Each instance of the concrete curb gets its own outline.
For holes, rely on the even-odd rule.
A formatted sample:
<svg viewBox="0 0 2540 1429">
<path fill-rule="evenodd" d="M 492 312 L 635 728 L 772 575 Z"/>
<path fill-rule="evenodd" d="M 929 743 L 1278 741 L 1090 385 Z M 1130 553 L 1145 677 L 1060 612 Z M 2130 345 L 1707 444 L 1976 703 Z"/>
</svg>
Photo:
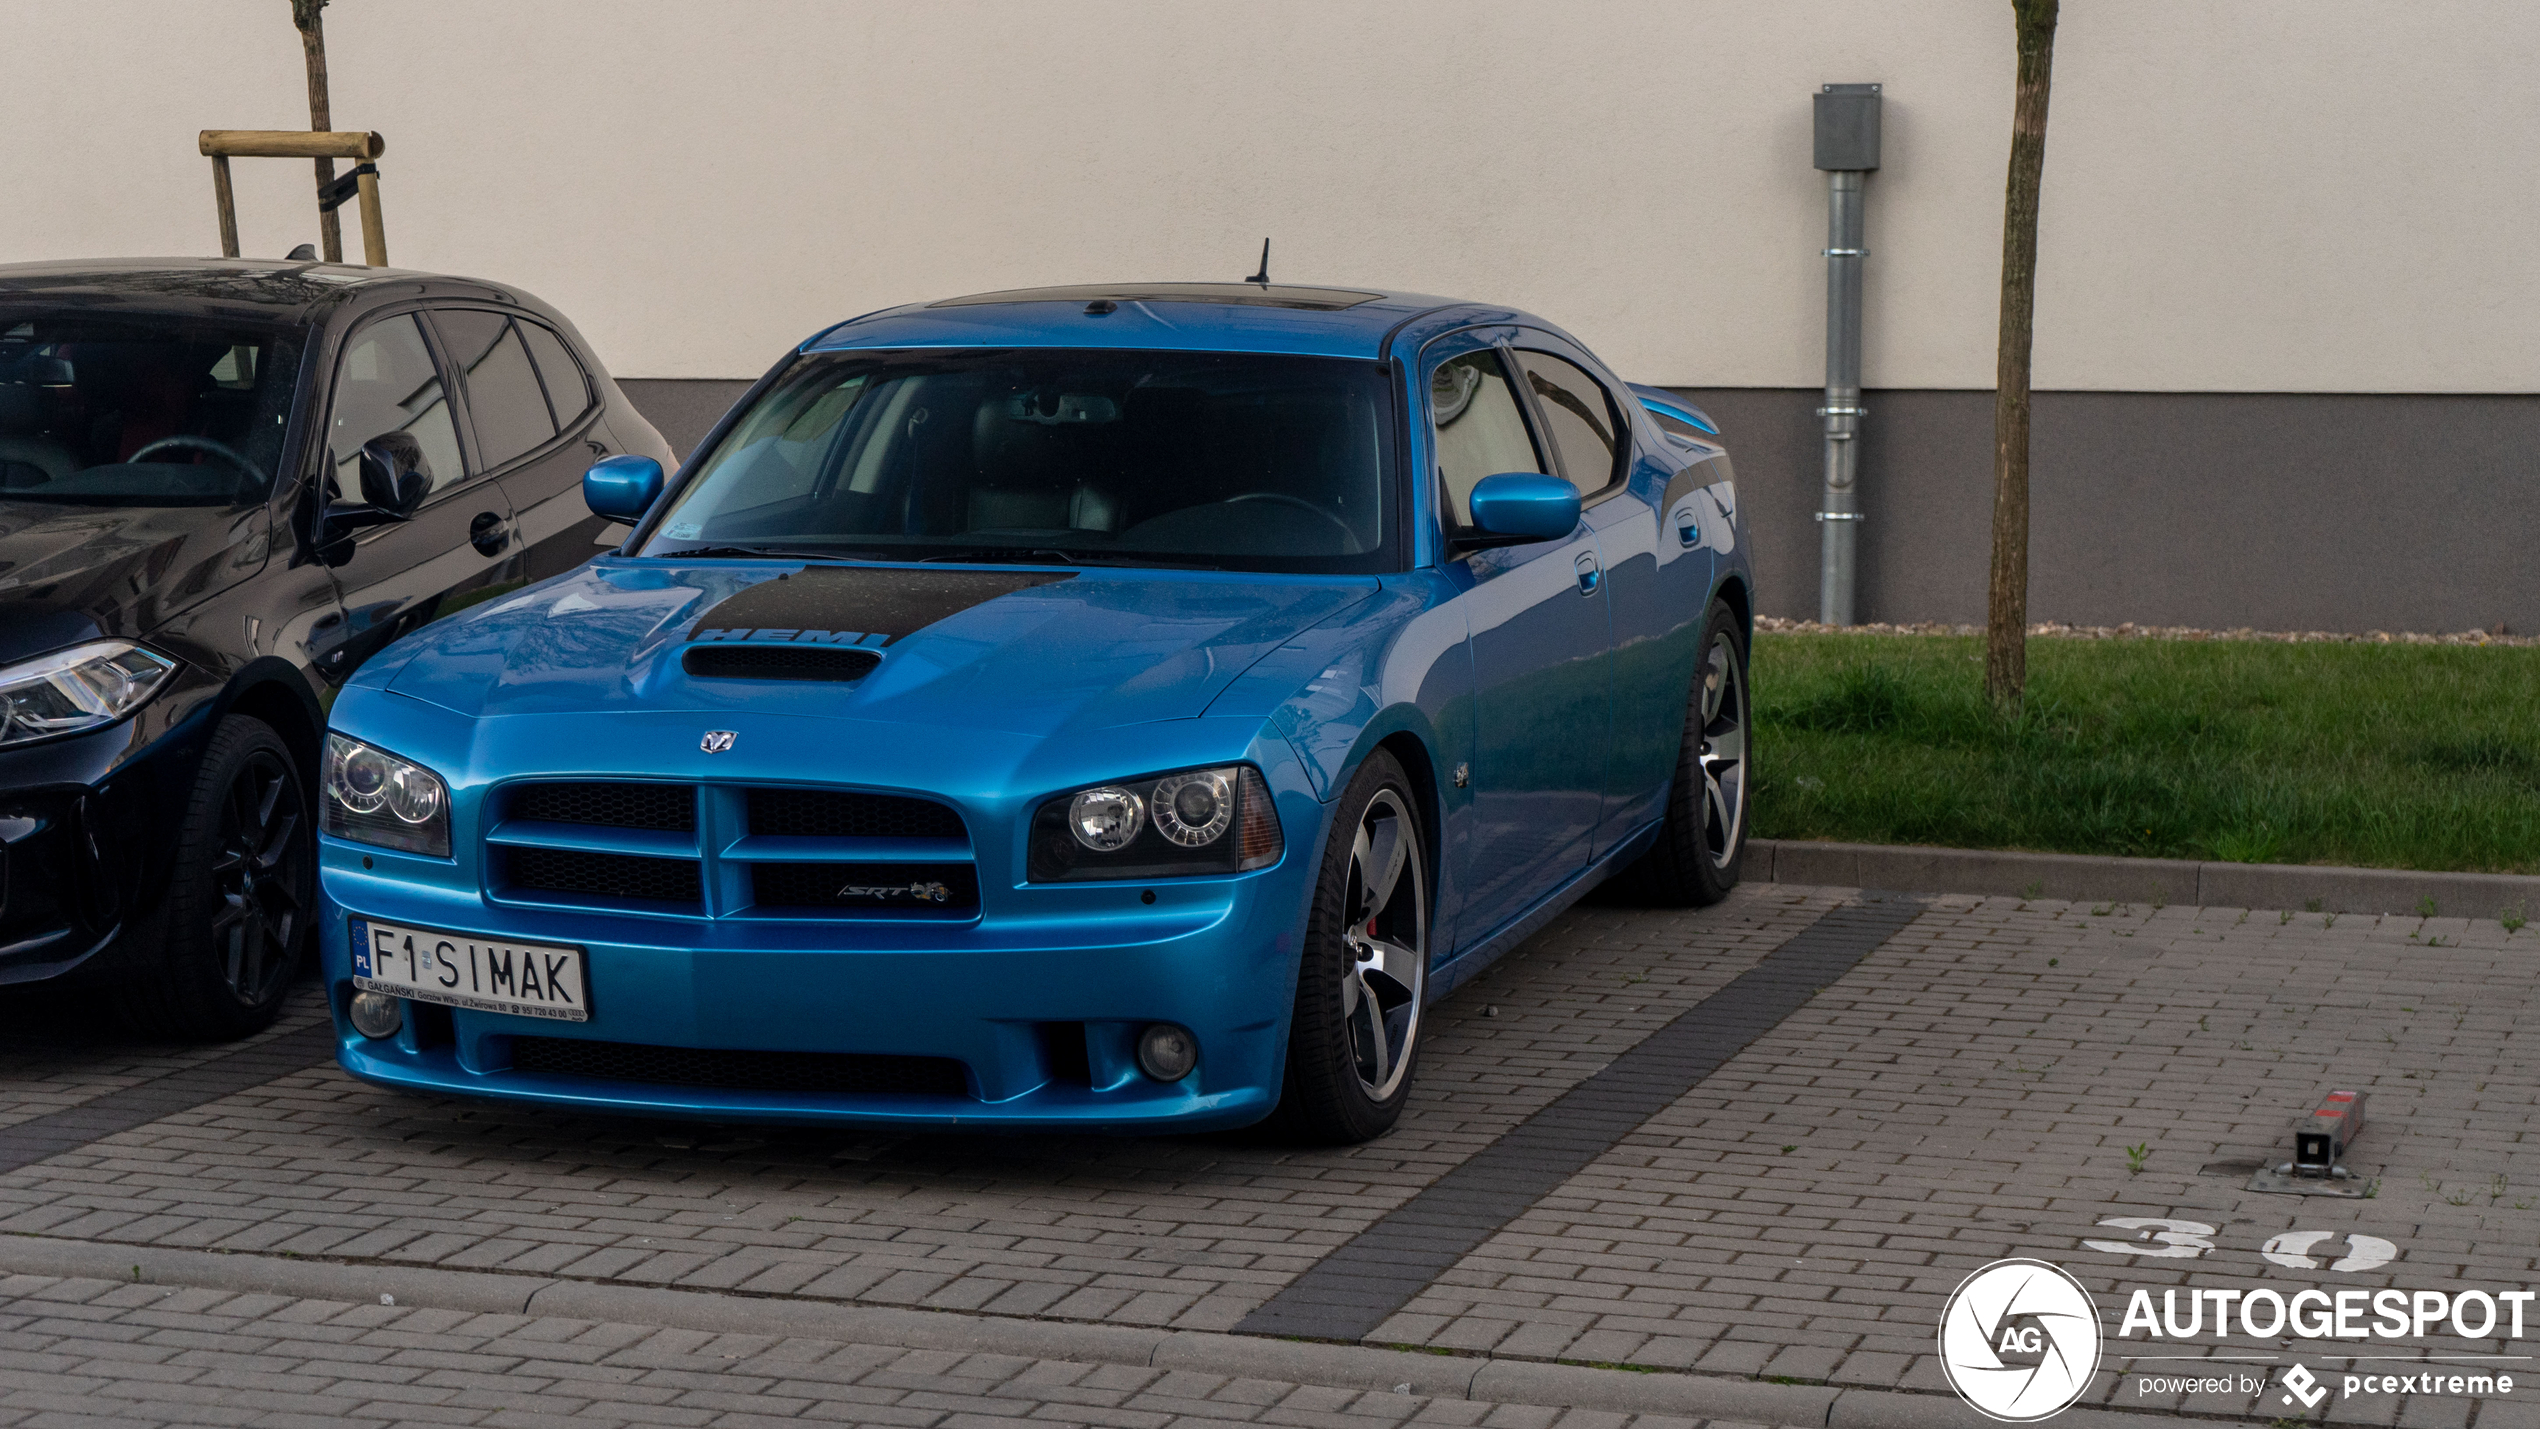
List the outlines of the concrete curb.
<svg viewBox="0 0 2540 1429">
<path fill-rule="evenodd" d="M 1747 845 L 1744 876 L 1753 881 L 1927 892 L 2238 908 L 2311 910 L 2338 913 L 2418 915 L 2429 899 L 2438 916 L 2489 918 L 2511 908 L 2540 914 L 2540 877 L 2509 875 L 2081 856 L 2039 853 L 1753 839 Z"/>
<path fill-rule="evenodd" d="M 112 1244 L 0 1233 L 0 1274 L 104 1280 L 369 1304 L 391 1295 L 399 1307 L 548 1316 L 725 1333 L 795 1336 L 858 1344 L 1190 1371 L 1327 1387 L 1389 1392 L 1408 1383 L 1413 1396 L 1830 1429 L 1977 1429 L 1994 1423 L 1945 1394 L 1770 1382 L 1682 1372 L 1648 1372 L 1205 1332 L 1000 1317 L 499 1273 Z M 2058 1429 L 2140 1429 L 2143 1413 L 2078 1407 L 2055 1418 Z"/>
</svg>

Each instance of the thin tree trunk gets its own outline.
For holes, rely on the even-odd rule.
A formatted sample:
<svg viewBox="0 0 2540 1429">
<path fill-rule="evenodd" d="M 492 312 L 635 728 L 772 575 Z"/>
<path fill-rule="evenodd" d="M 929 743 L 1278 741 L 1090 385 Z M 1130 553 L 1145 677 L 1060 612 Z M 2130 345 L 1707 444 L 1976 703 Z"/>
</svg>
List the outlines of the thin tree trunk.
<svg viewBox="0 0 2540 1429">
<path fill-rule="evenodd" d="M 328 0 L 292 0 L 293 20 L 302 37 L 307 78 L 307 88 L 312 131 L 323 132 L 332 128 L 321 10 Z M 321 256 L 329 263 L 342 262 L 341 238 L 337 212 L 320 212 Z M 335 179 L 334 160 L 322 157 L 313 160 L 316 185 L 321 191 Z"/>
<path fill-rule="evenodd" d="M 2039 206 L 2058 0 L 2013 0 L 2018 53 L 2014 119 L 2007 177 L 1998 347 L 1995 482 L 1985 673 L 1987 699 L 2005 716 L 2017 717 L 2024 699 L 2028 577 L 2031 358 Z"/>
</svg>

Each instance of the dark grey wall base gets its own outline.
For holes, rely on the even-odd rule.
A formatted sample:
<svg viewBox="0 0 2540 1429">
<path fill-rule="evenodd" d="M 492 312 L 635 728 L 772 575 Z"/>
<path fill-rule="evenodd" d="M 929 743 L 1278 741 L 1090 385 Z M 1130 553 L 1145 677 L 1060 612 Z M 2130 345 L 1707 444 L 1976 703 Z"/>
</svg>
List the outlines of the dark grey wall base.
<svg viewBox="0 0 2540 1429">
<path fill-rule="evenodd" d="M 1743 873 L 1748 880 L 1824 886 L 2165 905 L 2405 915 L 2421 915 L 2430 902 L 2435 916 L 2488 919 L 2510 910 L 2526 917 L 2540 910 L 2540 877 L 2332 867 L 2266 865 L 1756 839 L 1748 843 Z"/>
<path fill-rule="evenodd" d="M 2287 630 L 2540 631 L 2540 479 L 2540 396 L 2039 393 L 2035 397 L 2032 441 L 2031 620 Z M 1982 622 L 1989 560 L 1994 393 L 1919 390 L 1869 392 L 1862 455 L 1858 620 Z M 1733 454 L 1754 548 L 1762 613 L 1813 620 L 1817 612 L 1820 391 L 1780 389 L 1680 389 L 1719 419 Z"/>
</svg>

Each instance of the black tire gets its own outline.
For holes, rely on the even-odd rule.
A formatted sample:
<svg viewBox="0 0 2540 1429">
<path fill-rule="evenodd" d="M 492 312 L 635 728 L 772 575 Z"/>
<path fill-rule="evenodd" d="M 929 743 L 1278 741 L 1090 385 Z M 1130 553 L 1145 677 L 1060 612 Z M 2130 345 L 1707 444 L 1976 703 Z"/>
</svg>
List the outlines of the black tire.
<svg viewBox="0 0 2540 1429">
<path fill-rule="evenodd" d="M 1652 847 L 1617 878 L 1618 892 L 1631 902 L 1670 907 L 1708 906 L 1723 899 L 1740 881 L 1752 785 L 1750 761 L 1752 717 L 1746 646 L 1735 613 L 1715 600 L 1707 616 L 1688 701 L 1687 716 L 1663 824 Z"/>
<path fill-rule="evenodd" d="M 112 995 L 125 1022 L 144 1035 L 185 1040 L 230 1040 L 260 1031 L 274 1021 L 308 944 L 316 907 L 314 814 L 303 778 L 291 751 L 268 725 L 251 717 L 232 714 L 218 723 L 181 816 L 170 887 L 151 926 L 134 930 L 135 939 L 116 970 Z"/>
<path fill-rule="evenodd" d="M 1268 1128 L 1285 1138 L 1321 1144 L 1355 1144 L 1391 1129 L 1407 1101 L 1416 1069 L 1428 947 L 1430 875 L 1420 807 L 1408 779 L 1394 757 L 1380 750 L 1365 760 L 1338 805 L 1309 915 L 1279 1103 Z M 1392 867 L 1390 886 L 1371 899 L 1369 867 Z"/>
</svg>

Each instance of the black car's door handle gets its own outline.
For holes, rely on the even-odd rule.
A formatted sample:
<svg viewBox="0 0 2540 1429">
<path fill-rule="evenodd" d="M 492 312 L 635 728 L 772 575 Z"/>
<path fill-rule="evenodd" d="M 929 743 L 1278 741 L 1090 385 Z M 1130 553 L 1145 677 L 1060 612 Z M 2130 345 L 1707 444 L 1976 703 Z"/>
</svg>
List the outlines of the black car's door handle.
<svg viewBox="0 0 2540 1429">
<path fill-rule="evenodd" d="M 481 554 L 488 556 L 500 555 L 508 545 L 510 533 L 505 519 L 494 512 L 482 512 L 473 519 L 470 529 L 470 541 Z"/>
</svg>

